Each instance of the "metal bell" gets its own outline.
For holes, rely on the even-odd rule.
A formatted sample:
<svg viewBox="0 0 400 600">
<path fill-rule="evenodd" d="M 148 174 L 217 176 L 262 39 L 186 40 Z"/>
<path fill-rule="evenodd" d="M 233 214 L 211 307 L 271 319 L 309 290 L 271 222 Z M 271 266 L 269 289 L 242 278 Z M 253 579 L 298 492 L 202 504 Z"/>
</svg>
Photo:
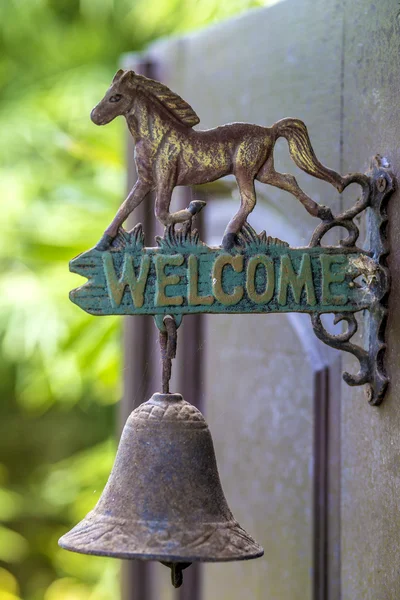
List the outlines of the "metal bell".
<svg viewBox="0 0 400 600">
<path fill-rule="evenodd" d="M 95 508 L 77 525 L 59 540 L 60 547 L 76 552 L 127 559 L 158 560 L 170 567 L 173 585 L 178 588 L 182 582 L 182 570 L 195 561 L 212 562 L 252 559 L 263 555 L 263 550 L 235 520 L 227 504 L 220 482 L 211 435 L 205 419 L 196 408 L 184 400 L 180 394 L 157 394 L 132 412 L 123 431 L 114 466 L 105 488 Z"/>
</svg>

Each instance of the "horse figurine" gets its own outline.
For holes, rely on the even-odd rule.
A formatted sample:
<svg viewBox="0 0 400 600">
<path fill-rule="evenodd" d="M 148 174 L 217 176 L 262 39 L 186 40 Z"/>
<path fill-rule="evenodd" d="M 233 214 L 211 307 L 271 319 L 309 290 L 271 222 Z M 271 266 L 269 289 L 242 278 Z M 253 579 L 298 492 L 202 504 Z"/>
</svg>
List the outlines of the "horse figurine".
<svg viewBox="0 0 400 600">
<path fill-rule="evenodd" d="M 254 180 L 289 191 L 301 202 L 309 214 L 328 222 L 334 219 L 330 208 L 315 202 L 301 190 L 294 176 L 274 171 L 273 149 L 277 139 L 283 136 L 288 141 L 290 154 L 296 165 L 310 175 L 329 182 L 340 192 L 344 189 L 346 181 L 340 174 L 322 165 L 315 156 L 305 124 L 300 119 L 288 118 L 280 120 L 271 127 L 265 127 L 244 123 L 227 124 L 213 129 L 199 131 L 192 128 L 201 121 L 189 104 L 163 84 L 129 70 L 125 71 L 121 69 L 116 74 L 104 97 L 91 112 L 91 120 L 98 125 L 105 125 L 121 114 L 125 116 L 129 130 L 134 140 L 138 179 L 96 247 L 100 250 L 107 250 L 127 217 L 143 200 L 149 192 L 156 191 L 155 215 L 164 226 L 188 221 L 203 208 L 205 202 L 191 201 L 187 209 L 169 213 L 169 207 L 174 187 L 180 185 L 195 185 L 211 182 L 229 174 L 235 175 L 241 199 L 240 208 L 230 221 L 225 231 L 222 244 L 227 251 L 235 245 L 236 237 L 256 203 Z"/>
</svg>

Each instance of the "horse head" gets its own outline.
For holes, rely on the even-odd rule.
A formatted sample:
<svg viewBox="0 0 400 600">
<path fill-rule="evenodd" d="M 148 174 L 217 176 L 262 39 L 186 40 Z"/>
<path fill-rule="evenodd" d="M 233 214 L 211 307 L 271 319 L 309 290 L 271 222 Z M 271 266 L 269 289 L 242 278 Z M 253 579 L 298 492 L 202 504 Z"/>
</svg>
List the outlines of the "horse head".
<svg viewBox="0 0 400 600">
<path fill-rule="evenodd" d="M 115 117 L 126 114 L 132 105 L 134 97 L 133 93 L 135 86 L 135 74 L 132 70 L 126 71 L 120 69 L 115 75 L 111 84 L 102 100 L 95 106 L 91 112 L 91 120 L 97 125 L 105 125 L 112 121 Z"/>
</svg>

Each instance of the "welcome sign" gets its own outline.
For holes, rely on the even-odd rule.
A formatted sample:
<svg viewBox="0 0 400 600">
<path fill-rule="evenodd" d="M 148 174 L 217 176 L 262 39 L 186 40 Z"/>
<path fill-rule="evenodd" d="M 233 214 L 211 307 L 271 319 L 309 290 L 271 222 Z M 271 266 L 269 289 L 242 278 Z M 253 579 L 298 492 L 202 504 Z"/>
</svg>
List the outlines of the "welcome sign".
<svg viewBox="0 0 400 600">
<path fill-rule="evenodd" d="M 87 283 L 71 292 L 70 299 L 87 312 L 94 315 L 149 315 L 211 313 L 239 313 L 306 312 L 310 313 L 353 312 L 366 308 L 371 302 L 369 290 L 355 281 L 362 271 L 363 260 L 369 260 L 367 255 L 342 248 L 326 248 L 322 247 L 290 248 L 287 243 L 266 236 L 264 232 L 259 235 L 247 224 L 239 237 L 239 245 L 229 252 L 220 247 L 209 247 L 200 240 L 197 232 L 188 230 L 175 231 L 169 226 L 163 238 L 157 238 L 158 248 L 145 248 L 143 230 L 139 224 L 131 233 L 122 231 L 109 251 L 89 250 L 71 261 L 70 270 L 87 278 Z"/>
</svg>

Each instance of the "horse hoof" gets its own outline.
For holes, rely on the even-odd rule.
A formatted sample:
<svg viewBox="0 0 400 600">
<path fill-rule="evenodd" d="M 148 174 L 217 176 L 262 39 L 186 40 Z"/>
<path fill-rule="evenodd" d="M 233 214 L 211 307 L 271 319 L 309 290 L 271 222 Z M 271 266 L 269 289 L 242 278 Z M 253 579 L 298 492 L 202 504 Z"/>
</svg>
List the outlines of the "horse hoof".
<svg viewBox="0 0 400 600">
<path fill-rule="evenodd" d="M 235 246 L 237 239 L 237 235 L 234 233 L 228 233 L 224 235 L 222 242 L 222 246 L 225 250 L 229 251 L 230 250 Z"/>
<path fill-rule="evenodd" d="M 104 234 L 98 243 L 96 244 L 95 249 L 101 251 L 105 251 L 109 250 L 114 238 L 108 234 Z"/>
<path fill-rule="evenodd" d="M 191 201 L 188 208 L 189 211 L 193 216 L 199 213 L 206 204 L 206 202 L 205 201 L 195 200 L 196 201 Z"/>
<path fill-rule="evenodd" d="M 332 212 L 330 208 L 326 206 L 323 205 L 319 207 L 318 214 L 318 218 L 319 218 L 323 221 L 328 223 L 334 220 L 334 217 Z"/>
</svg>

